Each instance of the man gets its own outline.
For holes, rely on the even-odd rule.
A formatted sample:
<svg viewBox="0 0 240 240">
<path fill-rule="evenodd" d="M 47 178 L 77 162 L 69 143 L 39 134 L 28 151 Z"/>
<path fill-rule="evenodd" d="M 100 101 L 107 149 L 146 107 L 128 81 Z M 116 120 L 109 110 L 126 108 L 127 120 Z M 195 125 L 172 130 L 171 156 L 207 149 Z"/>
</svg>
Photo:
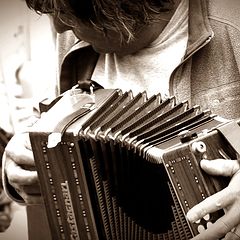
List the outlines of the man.
<svg viewBox="0 0 240 240">
<path fill-rule="evenodd" d="M 11 199 L 7 197 L 5 193 L 1 181 L 0 186 L 0 232 L 3 232 L 7 230 L 7 229 L 10 225 L 12 218 L 12 203 Z M 4 130 L 5 129 L 0 128 L 0 157 L 1 159 L 4 152 L 4 150 L 7 144 L 11 138 L 12 134 L 9 133 Z M 1 169 L 2 171 L 2 161 L 0 164 Z"/>
<path fill-rule="evenodd" d="M 56 30 L 61 34 L 60 38 L 65 37 L 65 41 L 59 43 L 60 51 L 60 87 L 61 93 L 74 85 L 79 79 L 89 75 L 89 70 L 92 78 L 106 88 L 131 88 L 134 92 L 145 90 L 151 95 L 160 91 L 163 97 L 175 95 L 178 101 L 189 99 L 192 105 L 198 104 L 204 108 L 209 108 L 215 113 L 227 118 L 238 118 L 240 114 L 240 47 L 239 43 L 240 35 L 240 22 L 238 15 L 240 8 L 238 0 L 175 0 L 152 0 L 146 1 L 122 0 L 118 1 L 108 0 L 86 0 L 82 1 L 66 0 L 52 1 L 26 0 L 29 7 L 41 13 L 49 14 L 53 20 Z M 230 184 L 227 188 L 210 197 L 190 210 L 187 216 L 189 220 L 193 222 L 214 211 L 224 208 L 226 212 L 224 216 L 194 239 L 218 239 L 225 236 L 225 239 L 240 239 L 240 187 L 239 164 L 237 160 L 224 160 L 218 159 L 210 162 L 206 160 L 201 162 L 201 167 L 206 171 L 212 174 L 226 175 L 232 177 Z M 30 145 L 26 140 L 25 133 L 14 137 L 7 147 L 5 154 L 5 176 L 4 180 L 7 192 L 12 186 L 22 197 L 26 203 L 35 203 L 40 199 L 29 192 L 27 187 L 37 183 L 37 171 L 29 171 L 21 166 L 34 166 L 33 158 Z M 20 198 L 15 192 L 11 191 L 12 196 L 16 201 Z M 74 42 L 75 37 L 81 40 L 69 47 L 70 41 Z M 93 73 L 88 68 L 95 63 Z M 68 30 L 72 31 L 76 37 L 70 36 L 71 32 L 63 33 Z M 97 60 L 93 60 L 97 53 L 99 53 Z"/>
</svg>

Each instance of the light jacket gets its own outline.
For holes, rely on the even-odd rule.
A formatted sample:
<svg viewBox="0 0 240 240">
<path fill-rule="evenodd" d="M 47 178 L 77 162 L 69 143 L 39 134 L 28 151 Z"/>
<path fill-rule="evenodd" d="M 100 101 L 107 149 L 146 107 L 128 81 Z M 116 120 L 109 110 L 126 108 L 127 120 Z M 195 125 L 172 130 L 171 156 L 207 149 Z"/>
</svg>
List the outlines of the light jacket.
<svg viewBox="0 0 240 240">
<path fill-rule="evenodd" d="M 204 109 L 211 109 L 212 112 L 226 118 L 236 118 L 240 117 L 240 19 L 239 15 L 240 9 L 240 5 L 239 0 L 189 0 L 189 38 L 186 53 L 182 62 L 174 71 L 171 76 L 170 83 L 170 94 L 176 96 L 178 101 L 188 100 L 193 105 L 199 105 Z M 70 88 L 77 83 L 79 79 L 89 77 L 89 69 L 96 59 L 96 54 L 89 45 L 83 42 L 79 42 L 70 49 L 69 44 L 65 45 L 68 42 L 74 42 L 74 38 L 70 37 L 71 33 L 66 34 L 61 36 L 60 55 L 60 87 L 62 92 Z M 65 55 L 66 49 L 70 51 Z"/>
</svg>

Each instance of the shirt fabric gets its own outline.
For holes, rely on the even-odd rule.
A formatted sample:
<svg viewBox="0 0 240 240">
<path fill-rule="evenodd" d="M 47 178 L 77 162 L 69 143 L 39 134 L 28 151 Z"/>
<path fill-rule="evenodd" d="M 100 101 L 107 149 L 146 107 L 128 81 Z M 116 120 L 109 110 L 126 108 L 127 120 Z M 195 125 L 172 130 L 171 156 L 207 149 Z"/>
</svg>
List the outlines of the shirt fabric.
<svg viewBox="0 0 240 240">
<path fill-rule="evenodd" d="M 169 78 L 174 69 L 179 65 L 185 54 L 187 44 L 188 36 L 188 0 L 182 0 L 170 21 L 156 40 L 146 47 L 136 53 L 125 56 L 119 56 L 113 53 L 109 54 L 101 54 L 92 77 L 93 80 L 99 82 L 104 88 L 119 88 L 120 85 L 121 89 L 127 91 L 132 90 L 135 94 L 138 92 L 147 91 L 149 96 L 161 92 L 162 97 L 164 98 L 169 96 Z M 156 88 L 156 86 L 160 86 L 160 88 Z"/>
</svg>

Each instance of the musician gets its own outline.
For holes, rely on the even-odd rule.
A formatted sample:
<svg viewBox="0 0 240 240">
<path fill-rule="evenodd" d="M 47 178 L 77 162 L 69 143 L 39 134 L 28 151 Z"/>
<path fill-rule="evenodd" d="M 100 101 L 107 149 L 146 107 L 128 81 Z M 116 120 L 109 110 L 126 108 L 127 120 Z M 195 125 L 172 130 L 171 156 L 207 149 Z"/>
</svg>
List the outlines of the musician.
<svg viewBox="0 0 240 240">
<path fill-rule="evenodd" d="M 125 0 L 60 0 L 56 1 L 48 0 L 26 0 L 29 7 L 39 13 L 48 14 L 52 19 L 56 29 L 60 33 L 59 37 L 60 91 L 62 92 L 74 85 L 77 81 L 71 75 L 73 67 L 83 75 L 96 52 L 99 54 L 93 73 L 92 78 L 106 88 L 129 88 L 135 91 L 147 90 L 150 95 L 160 91 L 163 98 L 174 94 L 179 101 L 189 99 L 192 105 L 196 104 L 210 109 L 215 113 L 228 119 L 240 117 L 240 20 L 239 16 L 240 4 L 238 0 L 147 0 L 143 1 Z M 231 182 L 227 188 L 210 197 L 190 210 L 187 216 L 190 221 L 195 221 L 211 212 L 222 208 L 226 211 L 224 216 L 194 239 L 218 239 L 225 236 L 225 239 L 240 239 L 240 168 L 237 160 L 231 161 L 218 159 L 210 162 L 204 159 L 200 164 L 204 170 L 212 174 L 231 176 Z M 37 183 L 37 173 L 28 167 L 35 167 L 27 132 L 13 137 L 6 149 L 4 159 L 5 163 L 4 180 L 6 190 L 12 198 L 18 201 L 24 200 L 28 204 L 35 203 L 42 200 L 37 194 L 30 194 L 27 188 Z"/>
</svg>

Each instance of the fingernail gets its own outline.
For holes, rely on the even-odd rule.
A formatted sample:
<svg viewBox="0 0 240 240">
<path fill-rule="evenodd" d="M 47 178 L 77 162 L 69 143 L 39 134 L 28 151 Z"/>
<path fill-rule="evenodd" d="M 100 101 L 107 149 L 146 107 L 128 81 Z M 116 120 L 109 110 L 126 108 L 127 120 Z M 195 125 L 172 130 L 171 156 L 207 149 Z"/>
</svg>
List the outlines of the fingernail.
<svg viewBox="0 0 240 240">
<path fill-rule="evenodd" d="M 201 167 L 205 167 L 209 165 L 208 164 L 209 161 L 205 159 L 202 159 L 200 162 Z"/>
<path fill-rule="evenodd" d="M 205 221 L 209 221 L 210 219 L 210 214 L 208 214 L 203 217 L 203 218 Z"/>
<path fill-rule="evenodd" d="M 194 212 L 188 212 L 186 216 L 189 221 L 192 222 L 196 222 L 198 219 L 197 213 L 196 215 Z"/>
</svg>

